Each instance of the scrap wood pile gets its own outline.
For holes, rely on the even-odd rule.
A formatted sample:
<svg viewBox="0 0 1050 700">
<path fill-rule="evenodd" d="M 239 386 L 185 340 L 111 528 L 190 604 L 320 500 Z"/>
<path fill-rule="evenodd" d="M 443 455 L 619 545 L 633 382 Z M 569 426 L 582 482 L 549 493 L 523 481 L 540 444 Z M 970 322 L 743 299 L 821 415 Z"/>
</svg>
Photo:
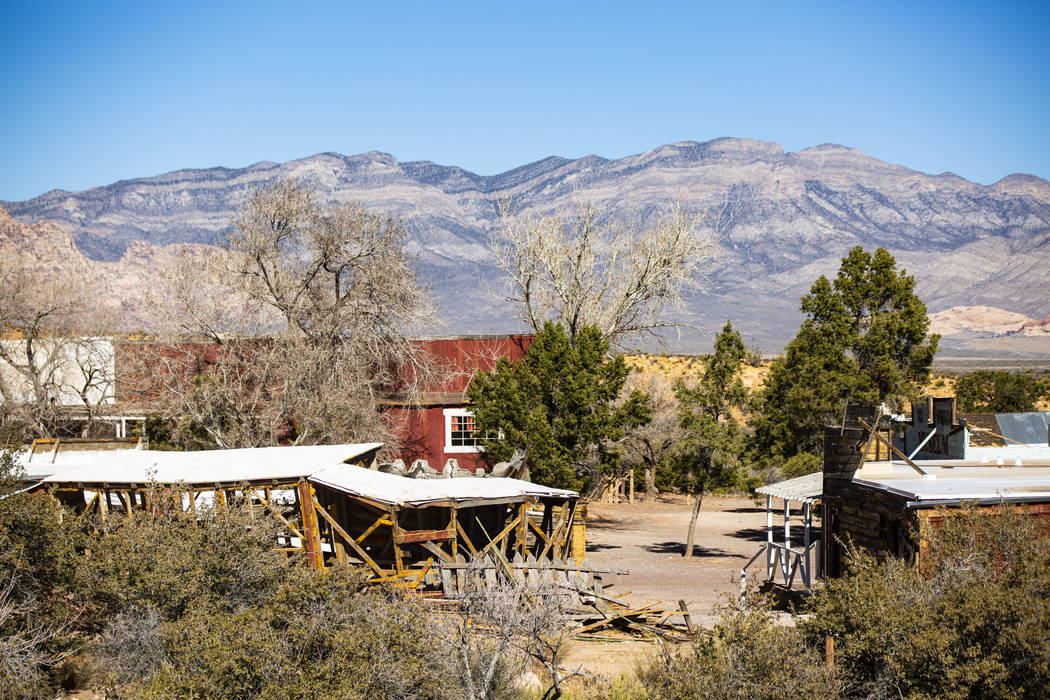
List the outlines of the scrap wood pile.
<svg viewBox="0 0 1050 700">
<path fill-rule="evenodd" d="M 573 636 L 580 639 L 604 640 L 593 634 L 611 629 L 671 641 L 686 641 L 692 638 L 693 628 L 686 609 L 668 609 L 657 603 L 634 607 L 624 600 L 630 591 L 611 596 L 603 591 L 614 584 L 604 582 L 602 577 L 627 574 L 624 570 L 601 569 L 588 565 L 586 561 L 579 565 L 558 558 L 540 561 L 531 554 L 524 558 L 518 553 L 511 560 L 496 551 L 470 561 L 460 556 L 454 562 L 441 562 L 439 566 L 444 598 L 454 605 L 457 598 L 472 589 L 494 588 L 501 585 L 518 586 L 527 591 L 544 591 L 543 596 L 555 590 L 563 599 L 565 615 L 576 628 Z M 675 615 L 682 615 L 687 623 L 684 627 L 671 621 Z"/>
</svg>

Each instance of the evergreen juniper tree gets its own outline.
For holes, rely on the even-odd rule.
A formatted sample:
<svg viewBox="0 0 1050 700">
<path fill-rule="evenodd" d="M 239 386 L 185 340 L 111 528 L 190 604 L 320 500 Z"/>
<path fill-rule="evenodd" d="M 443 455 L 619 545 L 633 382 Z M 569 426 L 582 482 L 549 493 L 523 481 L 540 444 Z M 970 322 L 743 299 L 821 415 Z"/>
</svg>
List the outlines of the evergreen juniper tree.
<svg viewBox="0 0 1050 700">
<path fill-rule="evenodd" d="M 779 359 L 775 361 L 761 397 L 761 407 L 754 424 L 755 432 L 753 445 L 758 460 L 782 460 L 803 452 L 819 453 L 823 426 L 839 420 L 845 400 L 882 400 L 913 396 L 928 378 L 940 336 L 927 334 L 929 325 L 925 305 L 914 292 L 915 278 L 899 269 L 892 255 L 882 247 L 870 254 L 858 245 L 845 256 L 834 282 L 821 275 L 800 303 L 806 316 L 798 332 Z"/>
<path fill-rule="evenodd" d="M 609 357 L 609 343 L 594 326 L 582 327 L 572 339 L 560 324 L 547 322 L 536 335 L 532 345 L 523 358 L 515 363 L 501 358 L 492 372 L 478 374 L 468 387 L 468 397 L 474 414 L 475 430 L 489 438 L 485 441 L 486 458 L 492 462 L 508 459 L 516 448 L 525 450 L 531 478 L 537 483 L 560 488 L 582 489 L 592 482 L 596 474 L 613 470 L 621 457 L 617 444 L 626 429 L 649 421 L 649 400 L 642 392 L 634 391 L 622 402 L 618 401 L 629 372 L 622 355 Z"/>
<path fill-rule="evenodd" d="M 680 420 L 685 436 L 676 459 L 681 487 L 695 498 L 687 535 L 685 558 L 692 558 L 696 523 L 705 491 L 709 489 L 743 485 L 744 473 L 741 457 L 744 446 L 744 432 L 730 413 L 731 408 L 746 409 L 750 395 L 740 376 L 747 351 L 740 335 L 728 321 L 716 339 L 713 353 L 703 359 L 703 373 L 695 385 L 681 385 L 676 392 L 680 403 Z"/>
</svg>

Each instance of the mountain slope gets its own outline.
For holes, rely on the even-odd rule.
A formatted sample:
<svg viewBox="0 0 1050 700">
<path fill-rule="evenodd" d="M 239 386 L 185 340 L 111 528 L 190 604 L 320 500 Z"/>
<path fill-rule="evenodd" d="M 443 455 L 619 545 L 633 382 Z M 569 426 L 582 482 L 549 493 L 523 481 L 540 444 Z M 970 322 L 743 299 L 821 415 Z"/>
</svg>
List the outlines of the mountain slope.
<svg viewBox="0 0 1050 700">
<path fill-rule="evenodd" d="M 788 154 L 777 144 L 743 139 L 718 139 L 704 143 L 681 142 L 617 160 L 589 156 L 574 160 L 552 157 L 491 177 L 428 162 L 402 162 L 378 151 L 349 157 L 328 153 L 279 164 L 262 162 L 242 169 L 183 170 L 155 177 L 128 180 L 76 193 L 53 191 L 24 202 L 0 202 L 21 222 L 52 219 L 70 232 L 81 250 L 93 260 L 116 261 L 135 240 L 157 245 L 215 242 L 248 192 L 281 177 L 300 177 L 332 201 L 360 200 L 370 207 L 402 216 L 412 234 L 410 247 L 442 307 L 449 332 L 506 331 L 516 326 L 515 315 L 498 301 L 499 282 L 485 247 L 485 238 L 497 225 L 500 200 L 517 209 L 568 210 L 577 196 L 603 203 L 613 215 L 649 217 L 675 199 L 699 211 L 723 250 L 704 294 L 691 301 L 679 320 L 716 330 L 729 317 L 764 348 L 776 349 L 790 338 L 798 323 L 797 301 L 818 274 L 834 272 L 843 253 L 854 245 L 887 247 L 919 281 L 919 292 L 933 311 L 953 306 L 987 304 L 1041 319 L 1050 309 L 1050 182 L 1031 176 L 1013 175 L 986 187 L 949 174 L 929 175 L 877 160 L 854 149 L 827 144 Z M 689 350 L 710 343 L 709 335 L 690 334 L 671 343 Z"/>
</svg>

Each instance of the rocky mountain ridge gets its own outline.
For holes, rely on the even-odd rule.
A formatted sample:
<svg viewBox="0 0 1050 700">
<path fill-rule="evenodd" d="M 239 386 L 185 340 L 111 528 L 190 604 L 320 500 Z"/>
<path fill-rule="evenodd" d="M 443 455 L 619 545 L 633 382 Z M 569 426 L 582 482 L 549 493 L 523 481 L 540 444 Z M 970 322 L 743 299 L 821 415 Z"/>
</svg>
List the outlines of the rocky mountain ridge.
<svg viewBox="0 0 1050 700">
<path fill-rule="evenodd" d="M 425 161 L 400 162 L 389 154 L 373 152 L 352 156 L 326 153 L 281 164 L 262 162 L 243 168 L 195 169 L 124 181 L 75 193 L 54 190 L 24 202 L 0 202 L 18 220 L 27 224 L 51 218 L 68 231 L 88 259 L 114 262 L 139 240 L 158 246 L 180 243 L 214 243 L 250 190 L 283 177 L 299 177 L 330 201 L 356 200 L 403 218 L 411 233 L 410 247 L 447 320 L 443 332 L 495 332 L 515 329 L 517 317 L 499 299 L 500 284 L 484 240 L 497 226 L 500 201 L 518 210 L 569 211 L 577 197 L 595 201 L 613 216 L 647 219 L 675 200 L 704 214 L 704 224 L 722 250 L 703 293 L 691 300 L 677 319 L 705 330 L 669 339 L 670 346 L 687 351 L 703 348 L 728 316 L 758 345 L 774 351 L 790 338 L 799 323 L 798 300 L 819 273 L 833 273 L 842 255 L 854 245 L 887 247 L 918 281 L 918 291 L 933 312 L 957 306 L 993 305 L 1035 319 L 1050 312 L 1050 182 L 1028 175 L 1011 175 L 987 187 L 948 173 L 928 175 L 832 143 L 787 153 L 778 144 L 744 139 L 717 139 L 706 142 L 678 142 L 616 160 L 590 156 L 572 160 L 553 156 L 491 177 Z"/>
</svg>

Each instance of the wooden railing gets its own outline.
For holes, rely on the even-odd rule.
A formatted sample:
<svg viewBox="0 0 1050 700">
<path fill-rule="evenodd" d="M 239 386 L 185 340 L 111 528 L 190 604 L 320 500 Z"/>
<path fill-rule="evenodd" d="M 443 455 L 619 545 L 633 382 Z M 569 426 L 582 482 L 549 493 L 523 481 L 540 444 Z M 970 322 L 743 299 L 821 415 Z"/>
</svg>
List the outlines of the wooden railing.
<svg viewBox="0 0 1050 700">
<path fill-rule="evenodd" d="M 822 574 L 820 538 L 799 549 L 777 542 L 765 542 L 740 571 L 741 588 L 742 594 L 746 588 L 746 573 L 748 568 L 765 553 L 766 563 L 766 580 L 781 583 L 788 588 L 792 588 L 797 573 L 804 588 L 809 588 L 814 580 Z"/>
</svg>

